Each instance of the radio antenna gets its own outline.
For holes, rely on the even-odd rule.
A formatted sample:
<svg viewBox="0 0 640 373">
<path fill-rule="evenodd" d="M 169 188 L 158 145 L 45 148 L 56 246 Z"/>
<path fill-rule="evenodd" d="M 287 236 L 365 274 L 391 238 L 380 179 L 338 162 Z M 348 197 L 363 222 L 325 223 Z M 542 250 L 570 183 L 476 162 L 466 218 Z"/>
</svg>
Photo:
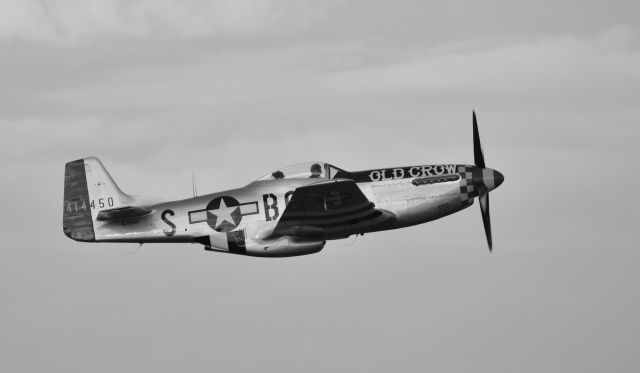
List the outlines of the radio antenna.
<svg viewBox="0 0 640 373">
<path fill-rule="evenodd" d="M 192 188 L 193 196 L 194 198 L 198 196 L 196 182 L 195 175 L 192 171 Z"/>
</svg>

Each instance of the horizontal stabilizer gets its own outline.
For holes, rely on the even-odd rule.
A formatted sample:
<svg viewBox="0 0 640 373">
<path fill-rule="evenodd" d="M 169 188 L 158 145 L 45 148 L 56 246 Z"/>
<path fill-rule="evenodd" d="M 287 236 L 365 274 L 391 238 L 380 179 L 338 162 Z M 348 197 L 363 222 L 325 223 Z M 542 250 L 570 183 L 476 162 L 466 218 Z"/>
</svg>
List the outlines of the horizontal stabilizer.
<svg viewBox="0 0 640 373">
<path fill-rule="evenodd" d="M 127 207 L 122 207 L 100 211 L 98 214 L 96 219 L 99 221 L 117 220 L 120 219 L 131 218 L 143 216 L 150 213 L 151 210 L 144 208 L 132 206 L 125 206 Z"/>
</svg>

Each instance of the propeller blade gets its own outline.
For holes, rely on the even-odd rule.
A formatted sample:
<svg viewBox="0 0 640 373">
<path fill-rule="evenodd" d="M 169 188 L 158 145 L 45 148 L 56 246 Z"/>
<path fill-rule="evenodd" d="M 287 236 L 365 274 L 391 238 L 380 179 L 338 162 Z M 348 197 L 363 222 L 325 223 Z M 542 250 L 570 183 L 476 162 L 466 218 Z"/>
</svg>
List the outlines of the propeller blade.
<svg viewBox="0 0 640 373">
<path fill-rule="evenodd" d="M 489 193 L 486 186 L 482 185 L 477 188 L 479 197 L 480 207 L 484 226 L 490 253 L 492 250 L 492 238 L 490 221 L 489 206 Z"/>
<path fill-rule="evenodd" d="M 473 135 L 474 153 L 474 157 L 475 165 L 482 168 L 485 168 L 485 163 L 482 148 L 480 141 L 475 111 L 473 111 Z"/>
</svg>

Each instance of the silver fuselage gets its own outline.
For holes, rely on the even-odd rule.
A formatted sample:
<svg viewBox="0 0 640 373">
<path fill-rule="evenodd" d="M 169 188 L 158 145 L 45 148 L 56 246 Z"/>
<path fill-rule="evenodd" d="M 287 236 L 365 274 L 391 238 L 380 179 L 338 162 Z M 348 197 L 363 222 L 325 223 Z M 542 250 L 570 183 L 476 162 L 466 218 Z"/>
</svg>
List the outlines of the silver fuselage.
<svg viewBox="0 0 640 373">
<path fill-rule="evenodd" d="M 152 206 L 152 212 L 141 217 L 104 221 L 94 220 L 98 211 L 92 211 L 96 242 L 195 242 L 197 237 L 210 236 L 211 245 L 216 247 L 216 242 L 223 240 L 226 233 L 216 229 L 219 222 L 211 221 L 212 214 L 206 209 L 212 201 L 231 198 L 242 205 L 241 215 L 234 217 L 237 223 L 233 230 L 243 230 L 247 243 L 259 243 L 272 232 L 284 210 L 292 193 L 296 188 L 318 182 L 318 179 L 308 178 L 255 181 L 244 187 L 182 200 L 159 203 Z M 479 177 L 470 173 L 476 167 L 467 165 L 450 165 L 457 172 L 449 173 L 443 166 L 437 175 L 433 172 L 425 174 L 424 168 L 436 170 L 437 166 L 418 166 L 357 172 L 361 177 L 356 184 L 377 209 L 390 213 L 394 218 L 385 222 L 359 227 L 357 231 L 323 236 L 322 239 L 340 239 L 350 235 L 399 228 L 424 223 L 459 211 L 473 204 L 473 192 L 465 191 L 464 186 L 472 184 L 469 177 Z M 408 170 L 404 172 L 394 171 L 401 169 Z M 361 180 L 367 176 L 369 180 Z"/>
</svg>

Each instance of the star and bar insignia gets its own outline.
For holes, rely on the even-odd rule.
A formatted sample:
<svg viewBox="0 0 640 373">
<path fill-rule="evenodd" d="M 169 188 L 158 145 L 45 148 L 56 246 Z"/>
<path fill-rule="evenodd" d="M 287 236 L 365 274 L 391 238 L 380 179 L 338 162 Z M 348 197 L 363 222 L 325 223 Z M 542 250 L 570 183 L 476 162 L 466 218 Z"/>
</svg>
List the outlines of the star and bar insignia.
<svg viewBox="0 0 640 373">
<path fill-rule="evenodd" d="M 193 224 L 205 222 L 214 230 L 220 232 L 229 232 L 236 228 L 240 223 L 243 216 L 248 215 L 258 214 L 258 202 L 239 203 L 235 198 L 228 196 L 222 196 L 214 199 L 209 202 L 205 209 L 189 211 L 189 223 Z"/>
</svg>

